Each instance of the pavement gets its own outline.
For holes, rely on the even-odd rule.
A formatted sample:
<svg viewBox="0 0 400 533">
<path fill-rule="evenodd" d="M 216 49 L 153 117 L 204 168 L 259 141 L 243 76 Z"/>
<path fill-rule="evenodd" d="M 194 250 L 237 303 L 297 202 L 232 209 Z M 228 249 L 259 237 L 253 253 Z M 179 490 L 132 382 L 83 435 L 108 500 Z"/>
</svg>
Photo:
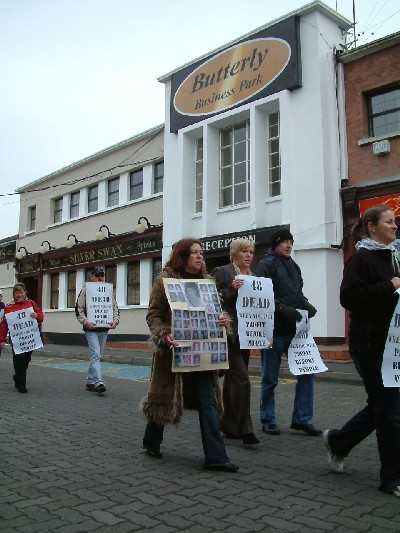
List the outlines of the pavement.
<svg viewBox="0 0 400 533">
<path fill-rule="evenodd" d="M 361 385 L 361 381 L 352 362 L 343 361 L 341 362 L 335 361 L 333 362 L 325 362 L 328 367 L 328 371 L 317 375 L 317 380 L 330 381 L 350 384 Z M 108 362 L 134 365 L 151 366 L 152 359 L 152 355 L 150 351 L 126 349 L 121 349 L 106 347 L 103 360 Z M 43 349 L 38 352 L 50 357 L 57 357 L 65 359 L 75 359 L 87 361 L 88 356 L 88 350 L 86 346 L 72 345 L 67 345 L 45 344 Z M 260 376 L 260 357 L 256 355 L 251 355 L 249 365 L 249 374 L 256 376 Z M 282 363 L 280 375 L 283 378 L 292 379 L 293 377 L 289 371 L 286 358 Z M 5 353 L 10 353 L 8 346 Z"/>
<path fill-rule="evenodd" d="M 161 461 L 147 457 L 140 447 L 146 420 L 138 412 L 138 403 L 147 390 L 148 366 L 109 364 L 105 366 L 107 393 L 101 397 L 84 390 L 86 364 L 81 361 L 35 354 L 28 373 L 28 394 L 20 394 L 13 389 L 11 357 L 5 352 L 0 358 L 0 533 L 41 533 L 110 532 L 170 533 L 174 532 L 209 533 L 224 531 L 231 533 L 262 532 L 400 532 L 400 500 L 377 491 L 379 466 L 375 437 L 371 436 L 358 446 L 346 462 L 346 474 L 338 475 L 329 471 L 321 438 L 293 434 L 289 429 L 295 383 L 294 379 L 282 379 L 277 390 L 277 409 L 278 421 L 283 431 L 279 437 L 261 434 L 258 419 L 259 377 L 252 376 L 252 412 L 256 431 L 261 441 L 257 450 L 244 449 L 238 441 L 227 441 L 227 449 L 232 461 L 241 466 L 238 474 L 214 473 L 202 470 L 203 457 L 197 415 L 187 411 L 179 428 L 167 428 L 163 447 L 164 457 Z M 346 383 L 320 380 L 316 382 L 314 423 L 321 428 L 339 426 L 365 402 L 364 388 Z"/>
</svg>

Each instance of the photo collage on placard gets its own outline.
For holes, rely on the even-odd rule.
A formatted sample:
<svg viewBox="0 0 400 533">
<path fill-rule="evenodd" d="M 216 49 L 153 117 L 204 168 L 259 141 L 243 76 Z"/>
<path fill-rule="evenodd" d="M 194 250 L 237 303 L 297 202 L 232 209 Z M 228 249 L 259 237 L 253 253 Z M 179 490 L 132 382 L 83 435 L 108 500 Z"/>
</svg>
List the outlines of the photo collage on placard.
<svg viewBox="0 0 400 533">
<path fill-rule="evenodd" d="M 183 367 L 193 367 L 200 366 L 200 353 L 194 353 L 193 349 L 189 346 L 190 347 L 174 347 L 174 358 L 175 366 L 180 368 Z"/>
<path fill-rule="evenodd" d="M 210 338 L 223 338 L 224 334 L 223 328 L 218 325 L 218 318 L 222 311 L 219 301 L 217 290 L 215 284 L 199 284 L 200 292 L 202 296 L 203 304 L 205 308 L 208 328 Z"/>
<path fill-rule="evenodd" d="M 207 329 L 206 311 L 181 310 L 176 309 L 172 311 L 173 321 L 173 335 L 175 340 L 180 341 L 190 341 L 195 340 L 208 339 L 209 333 Z"/>
<path fill-rule="evenodd" d="M 183 289 L 182 285 L 179 283 L 168 283 L 168 291 L 170 299 L 172 303 L 187 303 L 187 302 Z"/>
</svg>

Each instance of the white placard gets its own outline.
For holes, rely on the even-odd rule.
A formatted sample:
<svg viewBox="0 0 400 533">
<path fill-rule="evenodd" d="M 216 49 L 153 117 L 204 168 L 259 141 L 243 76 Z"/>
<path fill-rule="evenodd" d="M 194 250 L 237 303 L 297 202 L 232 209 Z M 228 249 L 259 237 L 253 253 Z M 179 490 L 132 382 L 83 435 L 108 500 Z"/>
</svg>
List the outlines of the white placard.
<svg viewBox="0 0 400 533">
<path fill-rule="evenodd" d="M 87 317 L 88 321 L 100 327 L 109 327 L 113 320 L 113 287 L 111 283 L 106 283 L 86 282 L 86 303 Z"/>
<path fill-rule="evenodd" d="M 400 297 L 393 313 L 386 340 L 381 369 L 383 383 L 384 387 L 400 387 Z M 395 291 L 400 295 L 400 290 Z"/>
<path fill-rule="evenodd" d="M 238 331 L 241 349 L 250 349 L 267 348 L 272 344 L 274 324 L 274 314 L 275 308 L 273 286 L 270 278 L 241 275 L 236 277 L 244 281 L 244 283 L 238 290 L 238 294 L 236 306 L 238 321 Z"/>
<path fill-rule="evenodd" d="M 327 371 L 328 369 L 322 360 L 317 346 L 310 332 L 310 322 L 308 316 L 308 311 L 304 310 L 297 310 L 302 316 L 302 320 L 296 323 L 296 333 L 289 346 L 288 353 L 288 364 L 290 372 L 295 375 L 313 374 Z"/>
<path fill-rule="evenodd" d="M 39 349 L 43 347 L 37 320 L 31 317 L 31 313 L 35 310 L 31 307 L 4 314 L 7 322 L 12 345 L 15 355 Z"/>
</svg>

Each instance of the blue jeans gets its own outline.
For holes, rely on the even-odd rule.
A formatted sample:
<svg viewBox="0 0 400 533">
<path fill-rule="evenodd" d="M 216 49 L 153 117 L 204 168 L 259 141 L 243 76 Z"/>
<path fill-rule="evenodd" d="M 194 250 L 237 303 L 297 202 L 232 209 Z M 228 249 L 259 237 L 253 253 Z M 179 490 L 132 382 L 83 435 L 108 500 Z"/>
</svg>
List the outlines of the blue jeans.
<svg viewBox="0 0 400 533">
<path fill-rule="evenodd" d="M 210 374 L 202 372 L 194 372 L 194 383 L 198 400 L 199 408 L 199 418 L 202 442 L 205 458 L 205 464 L 224 464 L 229 462 L 224 443 L 220 430 L 219 415 L 216 404 L 214 384 Z M 153 448 L 158 449 L 163 439 L 164 426 L 153 422 L 149 421 L 146 427 L 143 443 L 143 448 Z"/>
<path fill-rule="evenodd" d="M 104 383 L 101 372 L 101 365 L 100 361 L 103 354 L 108 332 L 85 331 L 85 334 L 88 345 L 90 358 L 90 362 L 88 370 L 87 379 L 87 383 L 90 384 L 96 385 L 100 383 Z"/>
<path fill-rule="evenodd" d="M 272 348 L 261 351 L 262 361 L 262 377 L 261 390 L 260 413 L 261 423 L 264 425 L 276 424 L 274 390 L 278 383 L 282 354 L 287 352 L 289 346 L 291 341 L 291 337 L 285 336 L 280 337 L 274 337 Z M 297 376 L 297 380 L 292 418 L 292 424 L 305 424 L 310 422 L 313 416 L 314 380 L 314 375 L 309 374 Z"/>
</svg>

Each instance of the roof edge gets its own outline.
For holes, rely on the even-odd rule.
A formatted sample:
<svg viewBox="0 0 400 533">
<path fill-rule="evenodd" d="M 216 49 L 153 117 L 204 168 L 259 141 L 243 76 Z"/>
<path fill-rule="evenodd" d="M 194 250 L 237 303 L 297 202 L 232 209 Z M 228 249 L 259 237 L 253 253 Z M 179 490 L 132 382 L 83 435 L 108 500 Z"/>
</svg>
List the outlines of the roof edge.
<svg viewBox="0 0 400 533">
<path fill-rule="evenodd" d="M 337 23 L 340 28 L 346 31 L 353 26 L 352 22 L 344 16 L 339 14 L 333 9 L 320 0 L 316 0 L 273 20 L 229 42 L 222 45 L 217 48 L 202 55 L 180 66 L 157 78 L 157 81 L 164 83 L 168 81 L 175 73 L 197 62 L 221 51 L 258 32 L 266 29 L 293 16 L 302 16 L 314 11 L 318 11 L 324 14 L 329 18 Z"/>
<path fill-rule="evenodd" d="M 365 56 L 376 52 L 396 45 L 400 43 L 400 31 L 388 35 L 370 42 L 351 50 L 345 51 L 337 55 L 337 60 L 342 63 L 349 63 Z"/>
<path fill-rule="evenodd" d="M 82 159 L 68 165 L 42 177 L 32 181 L 25 185 L 14 190 L 17 193 L 28 192 L 31 187 L 41 184 L 48 180 L 56 177 L 64 173 L 78 168 L 83 165 L 131 144 L 139 141 L 145 137 L 164 129 L 165 125 L 162 123 L 122 141 L 110 146 Z"/>
</svg>

